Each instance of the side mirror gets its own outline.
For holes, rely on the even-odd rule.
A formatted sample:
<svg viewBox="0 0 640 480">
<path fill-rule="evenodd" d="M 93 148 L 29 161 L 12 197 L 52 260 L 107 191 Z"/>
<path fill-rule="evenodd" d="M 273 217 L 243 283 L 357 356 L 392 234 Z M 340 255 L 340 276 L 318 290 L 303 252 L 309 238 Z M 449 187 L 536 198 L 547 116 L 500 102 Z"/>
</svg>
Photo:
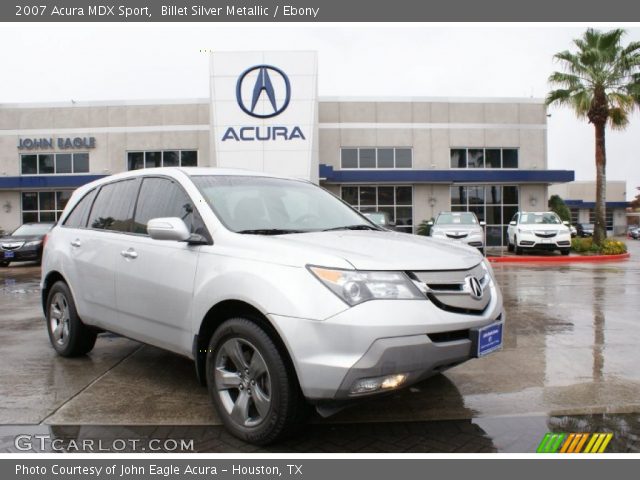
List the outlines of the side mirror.
<svg viewBox="0 0 640 480">
<path fill-rule="evenodd" d="M 430 221 L 427 222 L 427 225 L 432 226 L 434 225 L 434 222 L 430 220 Z"/>
<path fill-rule="evenodd" d="M 567 226 L 569 225 L 569 222 L 567 221 L 563 221 L 562 223 Z"/>
<path fill-rule="evenodd" d="M 177 217 L 168 217 L 164 218 L 155 218 L 148 221 L 147 228 L 147 232 L 152 239 L 159 240 L 188 241 L 191 235 L 186 225 L 183 220 Z"/>
<path fill-rule="evenodd" d="M 516 221 L 511 221 L 510 220 L 509 225 L 514 226 L 516 225 Z"/>
<path fill-rule="evenodd" d="M 484 227 L 485 225 L 486 227 L 486 223 L 485 221 L 481 221 L 479 222 L 480 226 Z"/>
</svg>

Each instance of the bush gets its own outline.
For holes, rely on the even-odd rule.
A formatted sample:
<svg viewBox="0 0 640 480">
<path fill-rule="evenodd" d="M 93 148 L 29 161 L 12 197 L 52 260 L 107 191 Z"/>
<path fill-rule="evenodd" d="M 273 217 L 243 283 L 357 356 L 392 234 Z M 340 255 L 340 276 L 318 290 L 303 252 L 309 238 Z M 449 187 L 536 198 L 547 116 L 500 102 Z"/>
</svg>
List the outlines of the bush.
<svg viewBox="0 0 640 480">
<path fill-rule="evenodd" d="M 431 225 L 428 224 L 429 221 L 433 221 L 433 217 L 432 216 L 431 220 L 423 220 L 418 226 L 416 233 L 419 235 L 425 236 L 429 236 L 431 228 Z"/>
<path fill-rule="evenodd" d="M 613 255 L 622 254 L 627 252 L 626 244 L 624 242 L 613 239 L 605 239 L 601 246 L 594 245 L 591 237 L 584 238 L 576 238 L 572 239 L 572 250 L 578 253 L 592 254 Z"/>
</svg>

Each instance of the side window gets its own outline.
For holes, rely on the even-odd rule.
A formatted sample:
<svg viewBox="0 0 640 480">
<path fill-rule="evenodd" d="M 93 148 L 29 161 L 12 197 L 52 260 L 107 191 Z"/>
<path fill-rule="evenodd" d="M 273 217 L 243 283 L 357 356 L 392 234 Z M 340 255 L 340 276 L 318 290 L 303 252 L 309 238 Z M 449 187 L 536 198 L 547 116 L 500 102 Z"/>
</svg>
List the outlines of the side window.
<svg viewBox="0 0 640 480">
<path fill-rule="evenodd" d="M 101 188 L 94 203 L 89 219 L 88 226 L 94 229 L 100 229 L 123 232 L 129 232 L 131 226 L 132 216 L 138 184 L 137 180 L 126 180 L 105 185 Z"/>
<path fill-rule="evenodd" d="M 206 236 L 206 231 L 203 223 L 191 200 L 177 183 L 165 178 L 150 177 L 143 180 L 138 199 L 133 228 L 134 233 L 147 235 L 147 224 L 150 219 L 164 217 L 177 217 L 183 220 L 192 233 L 198 233 Z"/>
<path fill-rule="evenodd" d="M 87 221 L 87 217 L 96 194 L 97 189 L 93 189 L 82 198 L 76 205 L 65 221 L 64 226 L 75 228 L 82 228 L 86 227 Z"/>
</svg>

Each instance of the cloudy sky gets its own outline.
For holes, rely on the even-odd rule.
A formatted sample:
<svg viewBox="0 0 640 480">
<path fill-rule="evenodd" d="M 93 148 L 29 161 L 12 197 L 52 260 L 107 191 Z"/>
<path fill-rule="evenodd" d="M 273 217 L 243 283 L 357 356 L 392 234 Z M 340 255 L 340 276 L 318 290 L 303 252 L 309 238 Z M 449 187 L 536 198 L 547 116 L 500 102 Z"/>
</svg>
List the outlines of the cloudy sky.
<svg viewBox="0 0 640 480">
<path fill-rule="evenodd" d="M 580 36 L 585 27 L 405 25 L 395 26 L 365 25 L 224 26 L 214 25 L 147 25 L 46 26 L 42 25 L 3 26 L 0 32 L 0 103 L 81 100 L 208 97 L 208 59 L 201 49 L 226 50 L 315 50 L 319 52 L 319 94 L 325 96 L 409 96 L 544 97 L 548 90 L 547 77 L 557 67 L 552 58 L 554 53 L 571 47 L 571 39 Z M 553 108 L 548 123 L 549 168 L 576 170 L 576 180 L 593 180 L 594 174 L 593 126 L 575 118 L 570 110 Z M 623 132 L 607 132 L 608 179 L 627 181 L 627 198 L 633 198 L 640 183 L 640 115 L 635 113 L 629 128 Z M 627 28 L 625 41 L 640 40 L 640 28 Z"/>
</svg>

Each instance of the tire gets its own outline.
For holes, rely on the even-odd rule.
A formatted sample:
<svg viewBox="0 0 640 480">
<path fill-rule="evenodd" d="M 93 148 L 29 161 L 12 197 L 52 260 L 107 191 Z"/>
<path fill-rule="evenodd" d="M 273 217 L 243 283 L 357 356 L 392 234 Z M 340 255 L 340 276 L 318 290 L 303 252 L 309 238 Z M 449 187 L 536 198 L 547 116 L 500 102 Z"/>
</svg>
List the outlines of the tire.
<svg viewBox="0 0 640 480">
<path fill-rule="evenodd" d="M 514 251 L 516 255 L 522 255 L 523 252 L 521 247 L 518 246 L 517 242 L 517 238 L 518 237 L 514 236 Z"/>
<path fill-rule="evenodd" d="M 562 255 L 567 256 L 570 254 L 570 249 L 562 249 L 560 250 Z"/>
<path fill-rule="evenodd" d="M 77 313 L 74 301 L 68 285 L 62 281 L 58 281 L 51 288 L 47 297 L 46 312 L 46 319 L 50 342 L 58 354 L 64 357 L 75 357 L 83 355 L 91 351 L 95 344 L 97 336 L 96 330 L 83 324 Z"/>
<path fill-rule="evenodd" d="M 8 267 L 10 262 L 9 262 L 4 261 L 0 262 L 0 268 L 4 268 Z"/>
<path fill-rule="evenodd" d="M 207 386 L 216 411 L 226 427 L 233 435 L 246 442 L 258 445 L 266 445 L 294 434 L 306 421 L 310 408 L 301 393 L 295 373 L 268 333 L 254 322 L 246 318 L 233 318 L 224 322 L 214 333 L 209 343 L 206 361 L 206 372 Z"/>
<path fill-rule="evenodd" d="M 513 252 L 514 250 L 514 245 L 509 242 L 508 243 L 507 248 L 508 252 Z"/>
</svg>

